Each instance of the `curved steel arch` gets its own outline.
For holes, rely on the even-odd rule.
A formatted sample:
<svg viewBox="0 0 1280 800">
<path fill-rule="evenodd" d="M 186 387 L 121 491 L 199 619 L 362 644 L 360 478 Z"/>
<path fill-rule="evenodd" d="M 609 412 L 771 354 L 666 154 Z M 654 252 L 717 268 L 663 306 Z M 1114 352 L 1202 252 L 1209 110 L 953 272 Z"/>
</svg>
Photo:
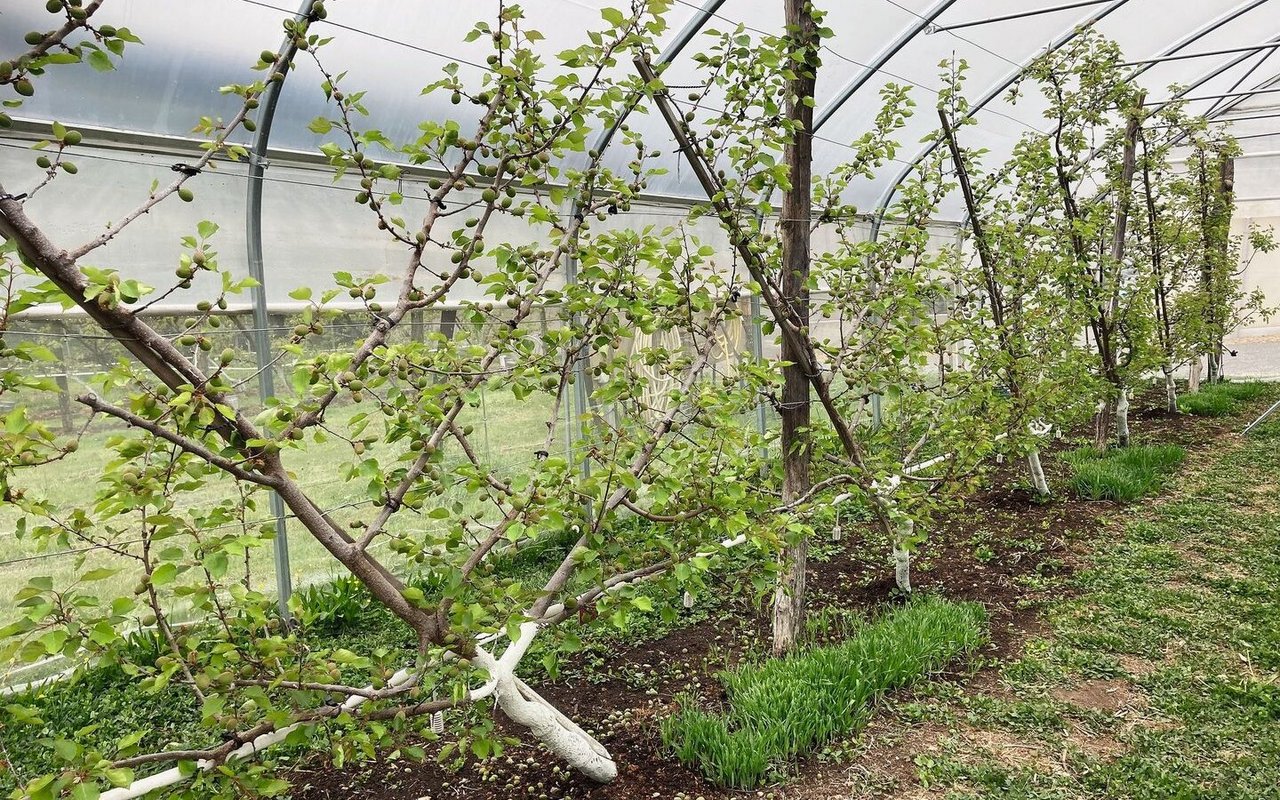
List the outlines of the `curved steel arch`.
<svg viewBox="0 0 1280 800">
<path fill-rule="evenodd" d="M 1160 55 L 1174 55 L 1197 41 L 1264 4 L 1269 0 L 1250 0 L 1215 19 L 1166 48 Z M 884 216 L 895 194 L 914 169 L 938 147 L 940 143 L 934 142 L 923 149 L 899 174 L 880 199 L 872 221 L 872 241 L 877 238 Z M 1072 41 L 1086 28 L 1096 24 L 1126 4 L 1129 0 L 1115 0 L 1096 13 L 1091 18 L 1057 40 L 1047 48 L 1045 52 L 1054 52 Z M 1011 86 L 1022 74 L 1028 66 L 1024 64 L 981 98 L 968 112 L 968 116 L 974 115 Z M 1151 68 L 1150 63 L 1134 71 L 1131 77 L 1136 77 Z"/>
<path fill-rule="evenodd" d="M 898 175 L 878 201 L 876 211 L 872 218 L 871 241 L 877 240 L 885 214 L 894 196 L 913 170 L 939 147 L 940 141 L 935 141 L 919 152 Z M 1076 39 L 1084 30 L 1102 20 L 1127 4 L 1130 0 L 1113 0 L 1108 5 L 1091 15 L 1087 20 L 1056 39 L 1042 52 L 1034 57 L 1039 58 L 1042 54 L 1055 52 Z M 967 112 L 966 118 L 970 118 L 1004 92 L 1020 78 L 1029 65 L 1030 60 L 1014 70 L 982 96 Z M 1267 0 L 1250 0 L 1259 3 Z"/>
<path fill-rule="evenodd" d="M 1183 98 L 1204 84 L 1247 60 L 1252 55 L 1247 55 L 1232 59 L 1207 72 L 1187 86 L 1177 92 L 1170 99 L 1163 101 L 1157 101 L 1154 105 L 1163 108 Z M 1247 91 L 1256 92 L 1267 87 L 1274 79 L 1269 79 Z M 1280 48 L 1280 34 L 1268 40 L 1266 44 L 1274 44 Z M 1234 101 L 1237 103 L 1242 102 L 1249 96 L 1243 96 Z M 1211 97 L 1198 98 L 1202 101 L 1210 98 Z"/>
<path fill-rule="evenodd" d="M 959 0 L 940 0 L 919 19 L 918 23 L 909 27 L 888 47 L 879 54 L 863 72 L 843 87 L 832 102 L 819 113 L 813 124 L 812 133 L 816 134 L 831 117 L 892 59 L 920 35 L 930 30 L 938 18 L 955 4 Z"/>
<path fill-rule="evenodd" d="M 1242 76 L 1228 89 L 1228 93 L 1235 92 L 1259 69 L 1275 54 L 1280 43 L 1264 49 L 1268 51 Z M 1204 115 L 1207 119 L 1212 119 L 1220 113 L 1224 113 L 1239 104 L 1225 98 L 1215 103 Z M 1258 85 L 1265 86 L 1278 79 L 1276 75 Z M 1222 111 L 1218 112 L 1221 106 Z"/>
<path fill-rule="evenodd" d="M 257 361 L 259 394 L 264 406 L 274 394 L 266 296 L 262 234 L 262 214 L 263 180 L 266 166 L 265 157 L 277 105 L 290 65 L 298 50 L 295 38 L 289 34 L 280 47 L 279 56 L 283 61 L 279 81 L 270 82 L 264 91 L 257 128 L 249 150 L 246 208 L 246 231 L 247 265 L 250 276 L 258 282 L 253 292 L 254 349 Z M 274 518 L 276 535 L 273 541 L 279 611 L 286 622 L 293 619 L 287 603 L 292 591 L 285 508 L 283 500 L 277 492 L 271 491 L 268 503 Z M 307 20 L 311 17 L 316 0 L 303 0 L 294 17 L 295 23 Z"/>
</svg>

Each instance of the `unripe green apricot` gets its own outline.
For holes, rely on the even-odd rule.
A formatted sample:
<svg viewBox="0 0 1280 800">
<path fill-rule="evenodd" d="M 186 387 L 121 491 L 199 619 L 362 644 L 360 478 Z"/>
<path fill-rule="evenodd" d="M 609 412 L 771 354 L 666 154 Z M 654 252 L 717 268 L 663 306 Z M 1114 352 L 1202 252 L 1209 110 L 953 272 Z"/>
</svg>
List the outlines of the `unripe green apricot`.
<svg viewBox="0 0 1280 800">
<path fill-rule="evenodd" d="M 181 200 L 185 202 L 192 202 L 194 198 L 194 194 L 192 190 L 186 187 L 181 187 L 178 191 L 178 195 Z"/>
</svg>

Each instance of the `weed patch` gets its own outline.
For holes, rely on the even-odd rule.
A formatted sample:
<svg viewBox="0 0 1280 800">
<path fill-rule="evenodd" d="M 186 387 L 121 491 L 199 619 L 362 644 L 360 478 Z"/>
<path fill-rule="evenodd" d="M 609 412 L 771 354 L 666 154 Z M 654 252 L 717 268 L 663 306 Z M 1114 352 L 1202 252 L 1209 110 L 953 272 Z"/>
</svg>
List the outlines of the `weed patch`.
<svg viewBox="0 0 1280 800">
<path fill-rule="evenodd" d="M 1109 451 L 1100 456 L 1090 448 L 1081 448 L 1067 452 L 1063 457 L 1072 467 L 1071 487 L 1076 494 L 1089 500 L 1111 500 L 1121 502 L 1133 502 L 1159 489 L 1168 475 L 1185 460 L 1186 452 L 1182 447 L 1172 445 L 1134 446 Z"/>
<path fill-rule="evenodd" d="M 750 788 L 759 785 L 781 763 L 815 749 L 835 737 L 863 727 L 870 712 L 870 702 L 886 691 L 909 683 L 974 649 L 985 640 L 985 612 L 975 603 L 956 603 L 936 598 L 920 598 L 853 633 L 850 639 L 841 644 L 819 647 L 784 658 L 746 666 L 720 675 L 729 702 L 723 714 L 701 710 L 691 698 L 684 698 L 681 711 L 662 722 L 663 743 L 684 763 L 698 767 L 710 780 L 727 787 Z"/>
<path fill-rule="evenodd" d="M 1264 382 L 1225 382 L 1203 386 L 1199 392 L 1192 394 L 1184 394 L 1178 398 L 1178 407 L 1181 412 L 1201 417 L 1226 417 L 1236 414 L 1240 409 L 1241 405 L 1268 396 L 1273 388 Z"/>
</svg>

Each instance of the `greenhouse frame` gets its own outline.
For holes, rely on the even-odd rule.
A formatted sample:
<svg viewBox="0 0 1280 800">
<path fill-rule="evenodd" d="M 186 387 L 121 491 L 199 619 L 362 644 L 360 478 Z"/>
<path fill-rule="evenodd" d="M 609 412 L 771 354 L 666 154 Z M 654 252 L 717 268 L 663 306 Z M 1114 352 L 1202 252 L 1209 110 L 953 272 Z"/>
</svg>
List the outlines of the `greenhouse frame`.
<svg viewBox="0 0 1280 800">
<path fill-rule="evenodd" d="M 1280 446 L 1280 245 L 1280 3 L 1269 0 L 526 0 L 446 4 L 380 0 L 0 0 L 0 490 L 0 693 L 0 788 L 14 797 L 728 797 L 759 788 L 783 797 L 925 797 L 931 785 L 997 798 L 1015 783 L 1058 797 L 1195 796 L 1209 786 L 1260 798 L 1280 775 L 1272 719 L 1239 728 L 1280 667 L 1274 644 L 1275 470 L 1265 465 Z M 1192 752 L 1180 734 L 1207 736 L 1251 767 L 1238 773 Z M 884 723 L 929 755 L 898 757 L 866 734 Z M 1194 693 L 1207 682 L 1242 703 L 1229 709 Z"/>
</svg>

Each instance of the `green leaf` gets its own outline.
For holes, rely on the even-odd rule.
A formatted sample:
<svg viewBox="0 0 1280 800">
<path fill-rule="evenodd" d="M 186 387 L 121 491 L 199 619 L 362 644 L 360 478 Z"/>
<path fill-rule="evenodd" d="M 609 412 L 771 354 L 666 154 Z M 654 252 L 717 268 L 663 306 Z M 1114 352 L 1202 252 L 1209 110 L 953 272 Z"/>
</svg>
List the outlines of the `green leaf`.
<svg viewBox="0 0 1280 800">
<path fill-rule="evenodd" d="M 88 63 L 96 70 L 100 72 L 113 71 L 115 67 L 110 58 L 105 51 L 99 50 L 95 50 L 90 52 L 87 58 Z"/>
<path fill-rule="evenodd" d="M 153 572 L 151 578 L 151 583 L 157 587 L 166 585 L 173 582 L 177 577 L 179 571 L 177 565 L 170 563 L 164 563 L 157 567 Z"/>
</svg>

